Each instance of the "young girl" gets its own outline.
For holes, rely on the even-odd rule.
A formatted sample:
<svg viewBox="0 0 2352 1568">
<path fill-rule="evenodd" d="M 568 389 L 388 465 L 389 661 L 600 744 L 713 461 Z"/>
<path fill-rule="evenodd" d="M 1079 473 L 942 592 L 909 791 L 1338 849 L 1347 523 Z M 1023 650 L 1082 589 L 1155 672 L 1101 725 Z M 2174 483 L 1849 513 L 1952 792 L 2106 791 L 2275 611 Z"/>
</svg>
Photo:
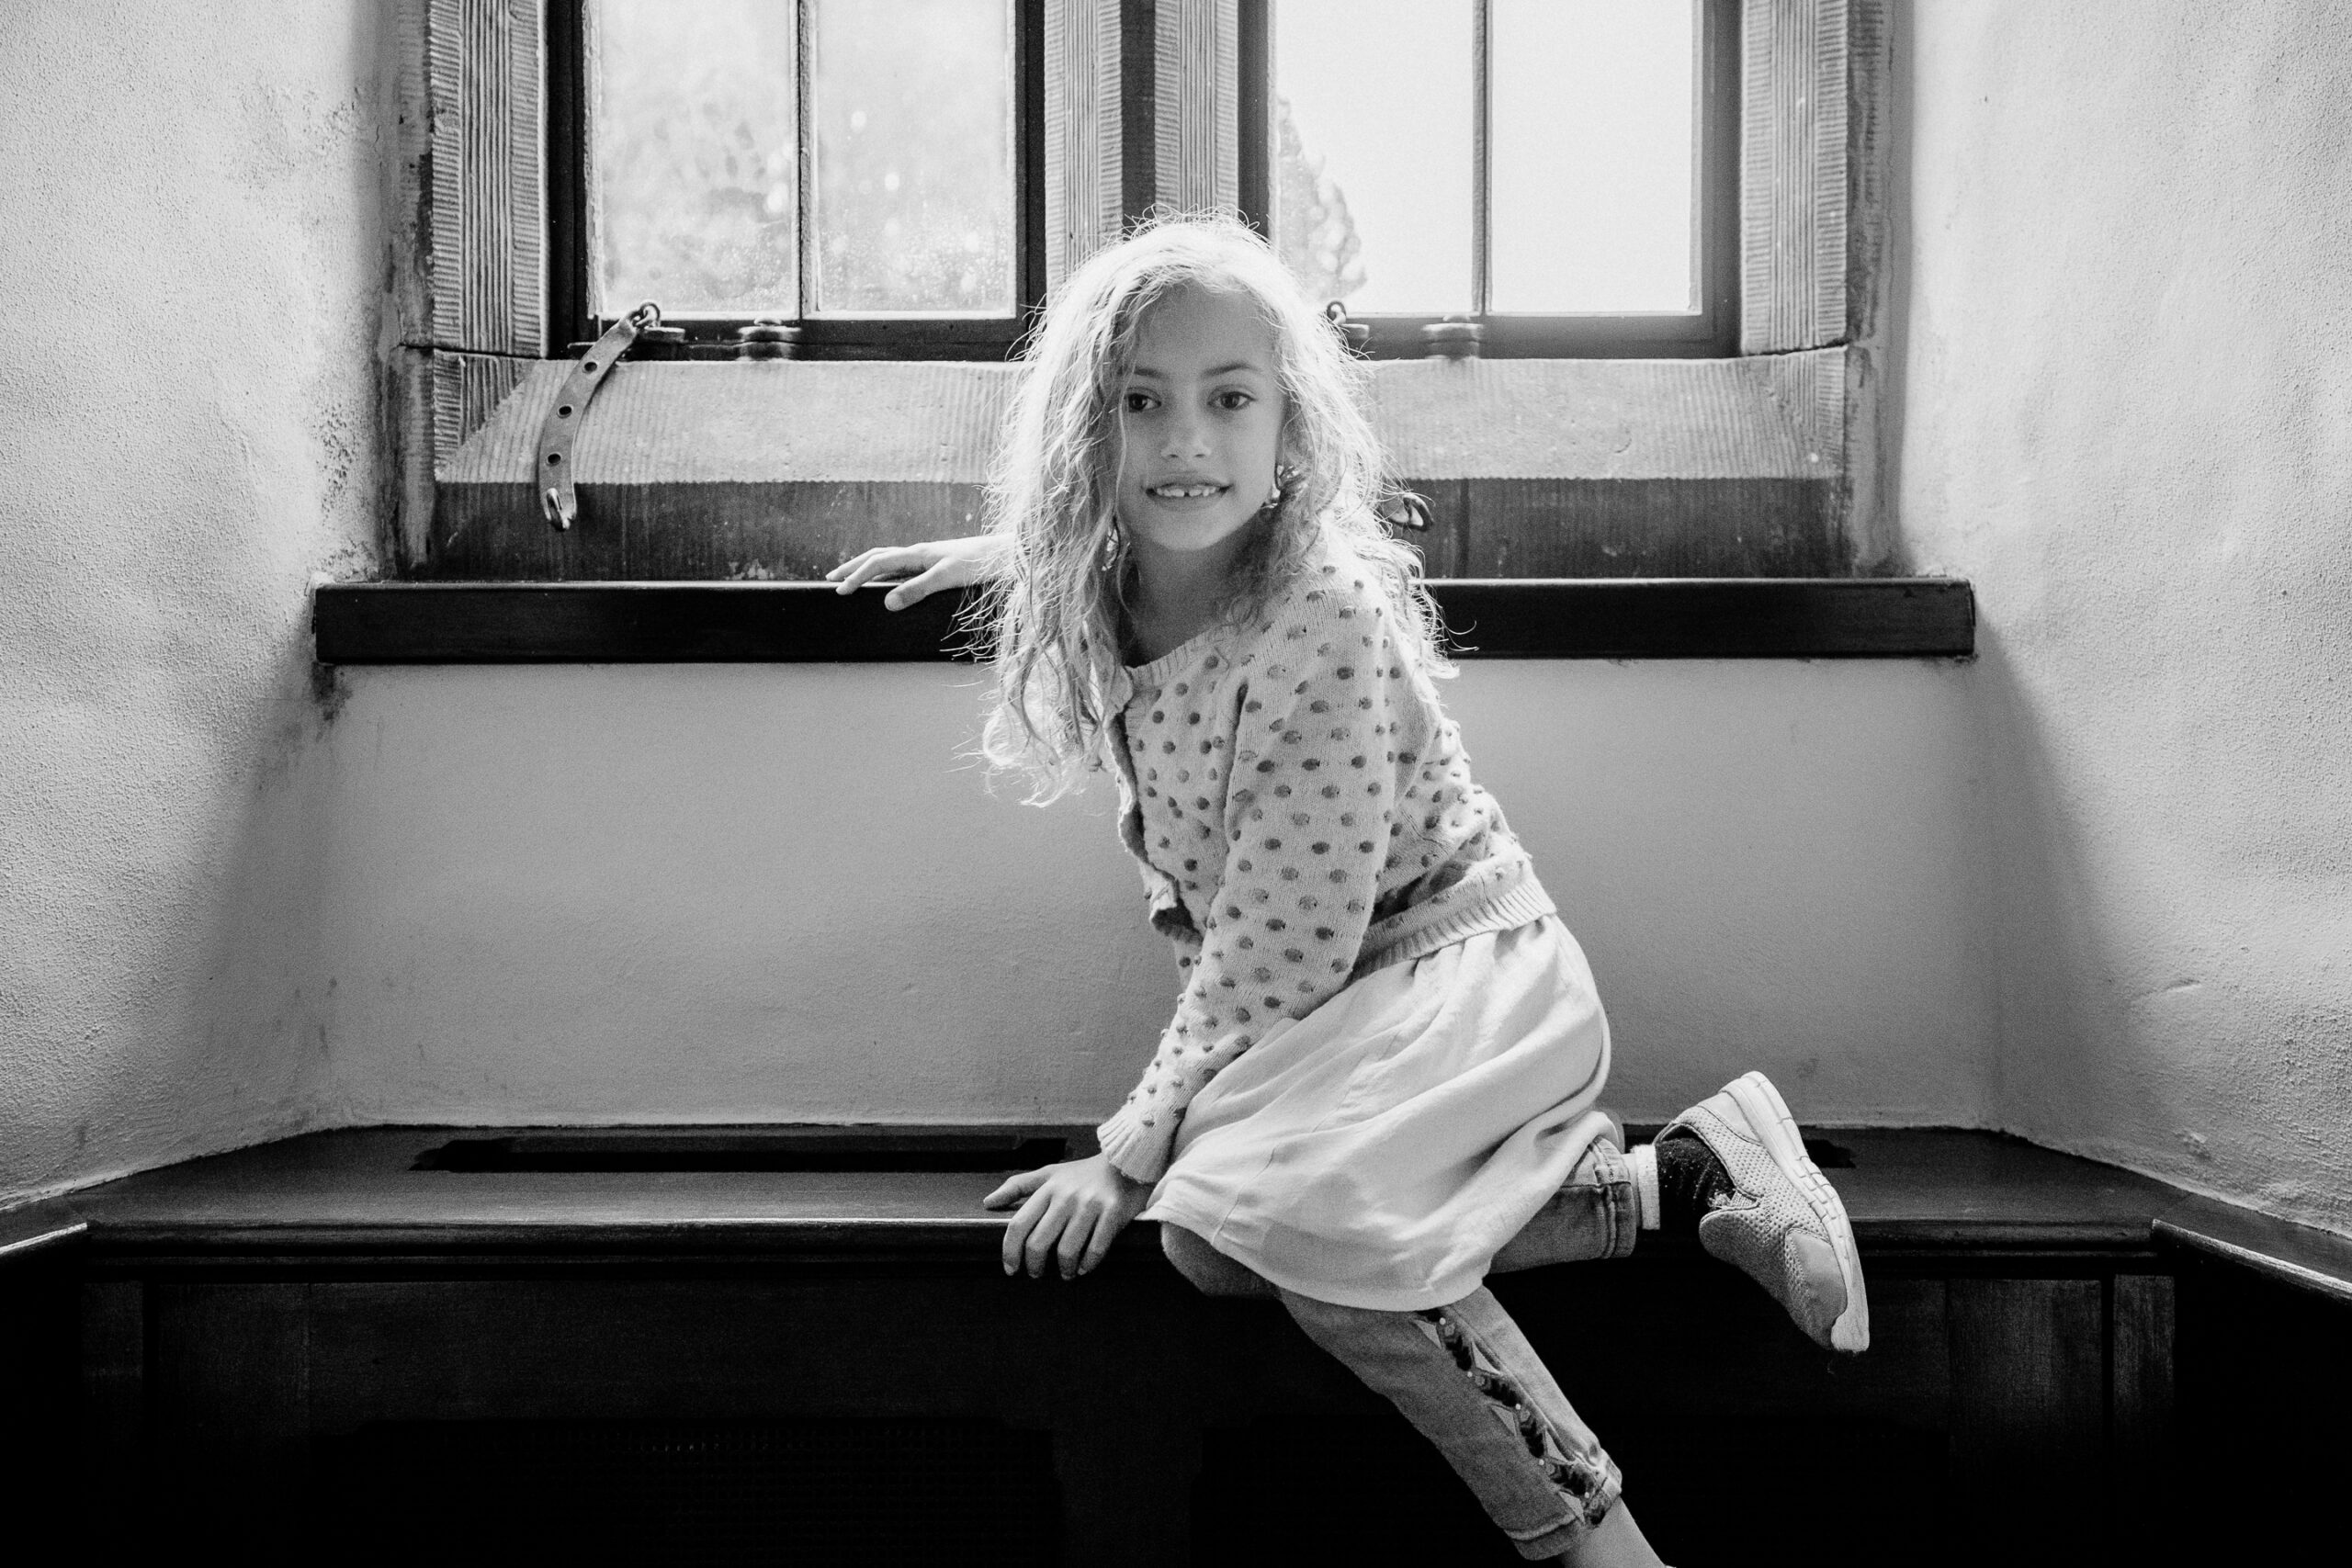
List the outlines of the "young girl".
<svg viewBox="0 0 2352 1568">
<path fill-rule="evenodd" d="M 1640 1229 L 1695 1230 L 1704 1249 L 1753 1276 L 1817 1342 L 1859 1352 L 1869 1339 L 1864 1287 L 1845 1213 L 1770 1083 L 1752 1072 L 1677 1118 L 1653 1145 L 1631 1148 L 1597 1101 L 1609 1069 L 1610 1034 L 1586 962 L 1493 798 L 1476 783 L 1431 682 L 1449 671 L 1412 554 L 1376 518 L 1388 479 L 1355 394 L 1360 370 L 1262 242 L 1231 220 L 1183 217 L 1151 225 L 1086 263 L 1054 300 L 1029 359 L 984 536 L 866 552 L 831 573 L 842 591 L 910 573 L 886 598 L 894 610 L 941 588 L 982 581 L 999 683 L 982 747 L 992 764 L 1025 773 L 1045 802 L 1100 768 L 1118 777 L 1121 840 L 1140 863 L 1153 924 L 1173 941 L 1184 991 L 1139 1084 L 1100 1131 L 1100 1154 L 1012 1178 L 987 1201 L 1011 1208 L 1003 1267 L 1085 1274 L 1131 1218 L 1158 1220 L 1170 1261 L 1205 1292 L 1268 1295 L 1433 1441 L 1525 1557 L 1584 1564 L 1657 1562 L 1619 1496 L 1620 1474 L 1481 1279 L 1491 1270 L 1628 1254 Z"/>
</svg>

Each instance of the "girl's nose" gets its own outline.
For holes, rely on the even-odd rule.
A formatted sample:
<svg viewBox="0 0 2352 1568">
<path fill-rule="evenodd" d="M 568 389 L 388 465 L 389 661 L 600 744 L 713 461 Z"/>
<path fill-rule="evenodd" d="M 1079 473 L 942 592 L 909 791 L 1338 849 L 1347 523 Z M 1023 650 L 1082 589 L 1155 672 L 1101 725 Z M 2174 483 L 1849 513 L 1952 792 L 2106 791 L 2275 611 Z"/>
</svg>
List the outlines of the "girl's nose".
<svg viewBox="0 0 2352 1568">
<path fill-rule="evenodd" d="M 1193 412 L 1177 412 L 1166 421 L 1163 434 L 1164 456 L 1170 458 L 1188 458 L 1206 455 L 1206 422 Z"/>
</svg>

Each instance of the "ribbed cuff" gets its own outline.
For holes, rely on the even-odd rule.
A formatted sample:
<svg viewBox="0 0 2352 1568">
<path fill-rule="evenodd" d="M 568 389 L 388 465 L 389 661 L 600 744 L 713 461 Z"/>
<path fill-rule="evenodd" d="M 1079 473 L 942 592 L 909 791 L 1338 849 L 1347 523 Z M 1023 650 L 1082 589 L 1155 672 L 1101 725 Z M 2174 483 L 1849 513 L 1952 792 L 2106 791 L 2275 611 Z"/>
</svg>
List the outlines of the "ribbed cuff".
<svg viewBox="0 0 2352 1568">
<path fill-rule="evenodd" d="M 1169 1165 L 1174 1128 L 1171 1118 L 1165 1114 L 1154 1118 L 1148 1125 L 1131 1104 L 1125 1105 L 1097 1129 L 1101 1149 L 1112 1165 L 1133 1180 L 1156 1184 Z"/>
</svg>

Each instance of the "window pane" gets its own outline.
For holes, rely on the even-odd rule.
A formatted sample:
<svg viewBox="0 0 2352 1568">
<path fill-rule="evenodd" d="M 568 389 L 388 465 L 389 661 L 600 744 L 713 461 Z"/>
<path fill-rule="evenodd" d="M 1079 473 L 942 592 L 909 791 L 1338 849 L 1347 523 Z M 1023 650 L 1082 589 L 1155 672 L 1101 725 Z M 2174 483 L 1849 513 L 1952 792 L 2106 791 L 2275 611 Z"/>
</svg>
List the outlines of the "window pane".
<svg viewBox="0 0 2352 1568">
<path fill-rule="evenodd" d="M 1341 299 L 1357 313 L 1441 314 L 1471 310 L 1474 16 L 1471 0 L 1279 0 L 1272 12 L 1276 114 L 1274 235 L 1283 257 L 1317 299 Z"/>
<path fill-rule="evenodd" d="M 703 0 L 683 6 L 667 0 L 593 0 L 588 11 L 591 168 L 590 309 L 599 316 L 613 317 L 650 297 L 672 316 L 797 311 L 795 13 L 792 0 Z"/>
<path fill-rule="evenodd" d="M 1494 0 L 1492 15 L 1491 281 L 1495 310 L 1530 312 L 1684 311 L 1694 308 L 1693 124 L 1697 73 L 1695 6 L 1688 0 Z"/>
<path fill-rule="evenodd" d="M 810 90 L 816 147 L 817 310 L 830 312 L 940 312 L 1010 314 L 1015 304 L 1012 18 L 1010 0 L 818 0 Z"/>
</svg>

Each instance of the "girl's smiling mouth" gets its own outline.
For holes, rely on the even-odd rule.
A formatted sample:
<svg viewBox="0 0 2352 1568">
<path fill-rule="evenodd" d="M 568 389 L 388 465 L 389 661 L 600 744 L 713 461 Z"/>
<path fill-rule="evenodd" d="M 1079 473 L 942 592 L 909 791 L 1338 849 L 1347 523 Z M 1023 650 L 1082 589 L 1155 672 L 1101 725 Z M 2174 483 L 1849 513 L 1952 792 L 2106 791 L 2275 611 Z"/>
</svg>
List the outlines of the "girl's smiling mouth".
<svg viewBox="0 0 2352 1568">
<path fill-rule="evenodd" d="M 1146 493 L 1159 501 L 1179 501 L 1211 499 L 1223 494 L 1231 487 L 1204 481 L 1171 481 L 1146 488 Z"/>
</svg>

